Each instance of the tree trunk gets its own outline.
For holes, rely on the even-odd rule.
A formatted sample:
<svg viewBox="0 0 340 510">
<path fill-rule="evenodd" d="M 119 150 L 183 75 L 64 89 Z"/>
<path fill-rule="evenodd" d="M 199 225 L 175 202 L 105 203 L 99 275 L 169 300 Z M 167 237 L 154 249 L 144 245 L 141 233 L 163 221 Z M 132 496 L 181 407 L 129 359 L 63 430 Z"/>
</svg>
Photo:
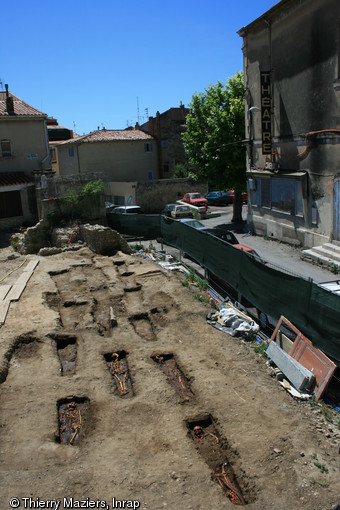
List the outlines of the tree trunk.
<svg viewBox="0 0 340 510">
<path fill-rule="evenodd" d="M 242 195 L 240 191 L 235 190 L 234 194 L 233 209 L 233 213 L 232 222 L 243 222 L 242 215 L 242 204 L 243 206 L 242 199 Z"/>
</svg>

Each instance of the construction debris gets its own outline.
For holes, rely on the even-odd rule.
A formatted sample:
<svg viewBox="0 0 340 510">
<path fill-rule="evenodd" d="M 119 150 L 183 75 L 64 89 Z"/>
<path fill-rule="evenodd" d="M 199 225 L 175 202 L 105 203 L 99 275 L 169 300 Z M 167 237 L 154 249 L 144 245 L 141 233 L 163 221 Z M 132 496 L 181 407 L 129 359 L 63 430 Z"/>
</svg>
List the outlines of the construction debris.
<svg viewBox="0 0 340 510">
<path fill-rule="evenodd" d="M 302 365 L 287 354 L 275 342 L 271 342 L 268 347 L 266 353 L 268 357 L 269 357 L 288 379 L 293 385 L 297 389 L 301 391 L 304 389 L 309 390 L 315 381 L 315 377 L 312 372 L 308 370 Z"/>
<path fill-rule="evenodd" d="M 259 325 L 250 317 L 245 314 L 230 303 L 223 302 L 220 306 L 219 310 L 212 312 L 207 315 L 207 322 L 216 328 L 225 332 L 232 336 L 235 336 L 243 334 L 256 333 L 259 331 Z"/>
<path fill-rule="evenodd" d="M 287 319 L 282 315 L 273 333 L 267 350 L 267 354 L 272 360 L 282 371 L 291 383 L 291 388 L 286 388 L 290 393 L 299 398 L 306 398 L 299 396 L 304 391 L 314 391 L 315 401 L 321 397 L 325 390 L 336 369 L 336 365 L 321 351 L 314 346 L 310 340 L 306 337 Z"/>
</svg>

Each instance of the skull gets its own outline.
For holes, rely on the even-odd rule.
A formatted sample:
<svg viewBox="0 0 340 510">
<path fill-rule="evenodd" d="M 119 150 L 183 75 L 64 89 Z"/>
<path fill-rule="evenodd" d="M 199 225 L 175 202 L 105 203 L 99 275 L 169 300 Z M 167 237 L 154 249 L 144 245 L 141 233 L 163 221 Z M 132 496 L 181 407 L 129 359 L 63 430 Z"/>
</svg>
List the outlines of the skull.
<svg viewBox="0 0 340 510">
<path fill-rule="evenodd" d="M 193 430 L 195 435 L 195 436 L 199 437 L 203 435 L 203 428 L 200 426 L 195 426 Z"/>
</svg>

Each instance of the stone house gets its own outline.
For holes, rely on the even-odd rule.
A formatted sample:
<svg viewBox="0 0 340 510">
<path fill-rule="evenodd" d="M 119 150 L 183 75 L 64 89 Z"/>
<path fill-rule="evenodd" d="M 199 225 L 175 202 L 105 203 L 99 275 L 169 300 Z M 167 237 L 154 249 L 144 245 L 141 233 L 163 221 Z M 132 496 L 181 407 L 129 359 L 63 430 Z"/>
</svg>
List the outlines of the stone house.
<svg viewBox="0 0 340 510">
<path fill-rule="evenodd" d="M 96 174 L 105 182 L 107 199 L 117 204 L 135 204 L 135 190 L 137 182 L 152 181 L 158 178 L 158 161 L 157 146 L 154 137 L 138 129 L 111 130 L 103 129 L 62 142 L 57 145 L 59 173 L 61 177 L 83 174 Z"/>
<path fill-rule="evenodd" d="M 177 163 L 182 163 L 186 164 L 188 160 L 184 148 L 181 136 L 185 129 L 186 116 L 188 115 L 189 109 L 184 107 L 183 103 L 178 107 L 173 107 L 161 114 L 157 112 L 155 117 L 150 116 L 148 121 L 138 128 L 144 131 L 155 137 L 158 148 L 158 155 L 159 175 L 161 179 L 168 179 L 173 177 L 175 167 Z"/>
<path fill-rule="evenodd" d="M 245 94 L 246 141 L 248 147 L 247 170 L 248 196 L 248 223 L 256 233 L 306 247 L 311 247 L 332 240 L 340 240 L 340 108 L 340 2 L 336 0 L 282 0 L 272 8 L 248 25 L 237 31 L 243 39 Z"/>
<path fill-rule="evenodd" d="M 46 115 L 23 101 L 11 93 L 6 84 L 6 90 L 0 92 L 0 229 L 4 230 L 9 228 L 32 224 L 36 221 L 37 215 L 35 193 L 35 181 L 40 181 L 40 176 L 44 173 L 48 173 L 51 169 L 46 124 Z"/>
<path fill-rule="evenodd" d="M 52 169 L 57 177 L 59 174 L 59 169 L 58 152 L 57 148 L 59 144 L 63 142 L 74 138 L 74 134 L 72 130 L 63 126 L 59 126 L 57 119 L 50 117 L 47 120 L 47 128 L 49 144 L 50 156 Z"/>
</svg>

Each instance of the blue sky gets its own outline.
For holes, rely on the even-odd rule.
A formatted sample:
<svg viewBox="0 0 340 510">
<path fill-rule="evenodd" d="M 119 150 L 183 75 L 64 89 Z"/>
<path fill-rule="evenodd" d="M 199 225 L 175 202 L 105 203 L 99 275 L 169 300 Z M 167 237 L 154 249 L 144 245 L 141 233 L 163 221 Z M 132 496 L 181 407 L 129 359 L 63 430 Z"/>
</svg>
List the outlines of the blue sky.
<svg viewBox="0 0 340 510">
<path fill-rule="evenodd" d="M 182 103 L 187 107 L 194 93 L 202 92 L 211 84 L 225 81 L 243 67 L 242 40 L 236 32 L 276 4 L 277 0 L 174 0 L 170 2 L 130 0 L 59 0 L 55 3 L 44 0 L 12 0 L 3 10 L 0 34 L 0 82 L 9 84 L 10 91 L 34 107 L 57 119 L 59 123 L 83 134 L 104 127 L 108 129 L 124 129 L 129 125 L 146 122 L 148 115 L 155 115 L 157 111 L 163 112 Z"/>
</svg>

